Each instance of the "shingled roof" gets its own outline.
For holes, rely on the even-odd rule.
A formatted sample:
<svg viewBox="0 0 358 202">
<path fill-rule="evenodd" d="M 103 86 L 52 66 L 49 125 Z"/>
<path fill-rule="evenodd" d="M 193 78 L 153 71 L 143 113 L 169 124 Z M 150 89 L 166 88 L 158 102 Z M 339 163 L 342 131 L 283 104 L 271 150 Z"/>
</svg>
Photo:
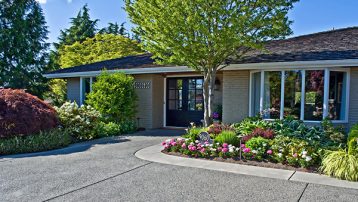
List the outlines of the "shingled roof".
<svg viewBox="0 0 358 202">
<path fill-rule="evenodd" d="M 264 50 L 248 52 L 245 57 L 238 59 L 231 59 L 232 64 L 260 63 L 279 62 L 306 61 L 329 60 L 358 59 L 358 27 L 351 27 L 306 35 L 280 40 L 271 41 L 266 44 Z M 123 69 L 160 67 L 160 65 L 155 64 L 151 54 L 147 53 L 142 55 L 131 56 L 108 60 L 85 65 L 62 69 L 48 73 L 48 74 L 69 73 L 81 72 L 100 71 L 104 69 L 110 70 Z"/>
<path fill-rule="evenodd" d="M 110 70 L 121 69 L 143 68 L 159 67 L 160 65 L 154 63 L 154 61 L 151 57 L 152 55 L 148 53 L 146 54 L 138 55 L 119 58 L 108 60 L 98 62 L 84 65 L 61 69 L 48 73 L 48 74 L 69 73 L 79 72 L 96 71 L 100 71 L 104 69 Z"/>
<path fill-rule="evenodd" d="M 246 56 L 241 59 L 230 61 L 237 64 L 254 63 L 281 62 L 304 61 L 329 60 L 358 59 L 358 27 L 352 27 L 350 28 L 346 28 L 300 36 L 287 39 L 271 41 L 266 44 L 264 50 L 258 51 L 252 51 L 247 53 Z"/>
</svg>

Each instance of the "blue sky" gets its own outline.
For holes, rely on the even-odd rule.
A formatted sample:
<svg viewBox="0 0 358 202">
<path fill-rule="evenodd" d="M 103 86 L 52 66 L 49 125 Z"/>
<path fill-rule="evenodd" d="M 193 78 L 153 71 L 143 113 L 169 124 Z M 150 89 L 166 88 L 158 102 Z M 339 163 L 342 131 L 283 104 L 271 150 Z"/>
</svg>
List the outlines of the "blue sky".
<svg viewBox="0 0 358 202">
<path fill-rule="evenodd" d="M 301 0 L 300 2 L 296 3 L 294 9 L 291 11 L 289 16 L 291 20 L 294 20 L 292 27 L 295 36 L 300 35 L 329 30 L 333 28 L 341 28 L 353 26 L 358 26 L 358 11 L 357 13 L 358 4 L 358 0 Z M 105 26 L 110 22 L 119 22 L 117 23 L 127 22 L 126 27 L 129 29 L 131 25 L 124 10 L 122 8 L 124 5 L 122 0 L 38 0 L 41 4 L 44 11 L 47 23 L 49 27 L 49 42 L 53 42 L 57 40 L 60 30 L 69 27 L 69 18 L 75 16 L 83 5 L 87 3 L 91 10 L 90 13 L 92 18 L 100 20 L 99 24 L 99 28 Z"/>
</svg>

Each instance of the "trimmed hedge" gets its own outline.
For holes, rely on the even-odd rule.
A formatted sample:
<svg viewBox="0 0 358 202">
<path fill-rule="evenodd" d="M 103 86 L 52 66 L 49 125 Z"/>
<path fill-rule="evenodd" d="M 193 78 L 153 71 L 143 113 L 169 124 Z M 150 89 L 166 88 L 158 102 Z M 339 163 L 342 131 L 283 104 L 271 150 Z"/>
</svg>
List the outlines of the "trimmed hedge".
<svg viewBox="0 0 358 202">
<path fill-rule="evenodd" d="M 56 113 L 55 109 L 43 101 L 36 97 L 32 95 L 27 93 L 23 90 L 5 89 L 0 89 L 0 138 L 6 138 L 16 136 L 24 136 L 33 134 L 48 130 L 56 127 L 59 123 Z"/>
<path fill-rule="evenodd" d="M 68 146 L 72 142 L 72 138 L 68 130 L 64 129 L 56 129 L 58 128 L 47 131 L 38 133 L 38 134 L 21 137 L 13 137 L 5 139 L 0 139 L 0 155 L 5 155 L 23 153 L 39 152 L 61 148 Z"/>
</svg>

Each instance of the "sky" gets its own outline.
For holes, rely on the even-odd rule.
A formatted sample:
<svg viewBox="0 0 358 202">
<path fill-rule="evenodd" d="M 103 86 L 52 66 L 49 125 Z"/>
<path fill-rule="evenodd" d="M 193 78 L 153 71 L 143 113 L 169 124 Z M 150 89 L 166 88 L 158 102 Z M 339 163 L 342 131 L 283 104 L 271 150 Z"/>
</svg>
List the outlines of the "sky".
<svg viewBox="0 0 358 202">
<path fill-rule="evenodd" d="M 289 18 L 294 21 L 291 27 L 294 33 L 293 36 L 297 36 L 317 32 L 347 27 L 358 26 L 358 14 L 357 10 L 358 6 L 358 0 L 302 0 L 295 4 L 293 9 L 289 14 Z M 122 0 L 36 0 L 41 3 L 49 29 L 49 42 L 56 42 L 61 29 L 69 28 L 69 18 L 76 16 L 78 12 L 83 5 L 87 4 L 90 9 L 90 14 L 93 19 L 99 19 L 98 28 L 101 28 L 105 26 L 110 22 L 116 22 L 120 23 L 125 22 L 126 29 L 130 29 L 132 25 L 127 17 L 126 13 L 123 9 L 124 4 Z"/>
</svg>

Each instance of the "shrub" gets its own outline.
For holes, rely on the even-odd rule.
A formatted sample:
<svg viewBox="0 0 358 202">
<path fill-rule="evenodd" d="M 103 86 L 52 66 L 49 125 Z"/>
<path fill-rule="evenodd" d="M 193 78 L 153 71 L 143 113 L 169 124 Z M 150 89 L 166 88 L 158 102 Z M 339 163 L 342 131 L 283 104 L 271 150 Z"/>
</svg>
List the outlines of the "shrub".
<svg viewBox="0 0 358 202">
<path fill-rule="evenodd" d="M 322 166 L 320 168 L 321 171 L 327 175 L 336 177 L 340 179 L 344 179 L 352 181 L 358 181 L 358 157 L 355 155 L 350 154 L 343 150 L 339 150 L 341 151 L 333 151 L 328 153 L 324 158 L 322 162 Z"/>
<path fill-rule="evenodd" d="M 68 129 L 72 136 L 79 140 L 86 140 L 96 138 L 97 134 L 97 125 L 99 122 L 101 117 L 100 113 L 93 108 L 89 106 L 85 106 L 83 105 L 80 107 L 75 103 L 66 102 L 59 108 L 56 107 L 59 117 L 61 123 L 64 127 Z"/>
<path fill-rule="evenodd" d="M 242 141 L 245 142 L 249 141 L 251 138 L 256 137 L 261 137 L 267 139 L 273 139 L 275 134 L 273 130 L 269 129 L 256 128 L 256 129 L 252 130 L 254 131 L 249 135 L 245 136 L 242 137 Z"/>
<path fill-rule="evenodd" d="M 187 138 L 191 140 L 192 141 L 198 140 L 199 138 L 199 134 L 202 132 L 207 131 L 203 128 L 199 127 L 192 127 L 188 129 L 186 134 L 183 135 L 184 138 Z"/>
<path fill-rule="evenodd" d="M 347 141 L 348 147 L 348 153 L 350 154 L 354 154 L 358 155 L 358 124 L 356 124 L 356 125 L 352 127 L 350 133 L 349 131 L 348 139 L 348 143 Z"/>
<path fill-rule="evenodd" d="M 270 142 L 268 139 L 265 139 L 261 137 L 255 137 L 251 139 L 245 144 L 245 148 L 249 148 L 253 158 L 260 161 L 264 159 L 268 159 L 271 154 L 268 154 L 267 151 L 269 150 Z"/>
<path fill-rule="evenodd" d="M 119 123 L 133 120 L 135 116 L 136 110 L 136 105 L 137 97 L 134 88 L 134 79 L 132 76 L 128 76 L 123 73 L 116 73 L 110 74 L 104 71 L 98 78 L 97 76 L 97 81 L 93 84 L 93 88 L 92 92 L 87 95 L 86 103 L 92 106 L 97 110 L 107 119 L 111 121 Z"/>
<path fill-rule="evenodd" d="M 23 90 L 4 89 L 0 89 L 0 138 L 6 138 L 16 136 L 24 136 L 32 134 L 51 129 L 55 127 L 59 124 L 56 114 L 56 112 L 52 107 L 33 95 L 27 93 Z"/>
<path fill-rule="evenodd" d="M 16 154 L 21 153 L 25 153 L 45 151 L 55 149 L 62 148 L 69 145 L 71 142 L 71 137 L 69 131 L 65 129 L 56 128 L 51 130 L 38 133 L 38 134 L 21 137 L 12 137 L 5 139 L 0 139 L 0 155 Z"/>
<path fill-rule="evenodd" d="M 223 131 L 225 130 L 226 131 L 234 131 L 234 129 L 228 125 L 216 123 L 215 123 L 211 125 L 210 125 L 207 132 L 210 134 L 216 135 L 215 136 L 219 134 Z"/>
<path fill-rule="evenodd" d="M 222 131 L 222 133 L 218 135 L 215 139 L 215 142 L 217 142 L 221 144 L 222 144 L 226 143 L 230 145 L 239 146 L 240 144 L 240 139 L 239 139 L 234 131 Z"/>
<path fill-rule="evenodd" d="M 236 123 L 231 126 L 236 130 L 236 131 L 238 134 L 247 135 L 251 134 L 256 128 L 261 128 L 263 129 L 270 128 L 270 122 L 263 120 L 259 117 L 250 117 L 246 118 L 242 121 L 240 123 Z"/>
<path fill-rule="evenodd" d="M 112 122 L 107 123 L 103 122 L 99 122 L 97 125 L 97 137 L 106 137 L 120 135 L 121 133 L 121 126 L 119 124 Z"/>
</svg>

